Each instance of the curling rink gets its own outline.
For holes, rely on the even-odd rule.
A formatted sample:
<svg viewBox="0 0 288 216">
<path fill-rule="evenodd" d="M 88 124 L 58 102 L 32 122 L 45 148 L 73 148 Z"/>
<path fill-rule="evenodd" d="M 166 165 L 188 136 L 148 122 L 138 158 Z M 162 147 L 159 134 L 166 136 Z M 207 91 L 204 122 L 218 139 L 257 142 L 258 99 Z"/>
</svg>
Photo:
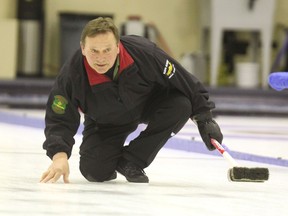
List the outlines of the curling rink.
<svg viewBox="0 0 288 216">
<path fill-rule="evenodd" d="M 272 216 L 288 216 L 288 118 L 229 116 L 217 116 L 216 119 L 220 126 L 224 135 L 224 145 L 229 148 L 230 153 L 241 166 L 254 167 L 269 167 L 270 175 L 269 181 L 262 183 L 230 182 L 227 178 L 227 172 L 229 168 L 229 163 L 215 151 L 211 154 L 202 143 L 196 127 L 192 122 L 187 122 L 186 126 L 174 137 L 167 144 L 160 152 L 153 163 L 145 170 L 150 180 L 150 184 L 141 184 L 129 183 L 119 173 L 116 180 L 104 183 L 89 183 L 82 176 L 78 168 L 79 158 L 78 152 L 81 141 L 81 127 L 75 137 L 76 141 L 70 161 L 70 184 L 64 184 L 61 178 L 56 184 L 47 184 L 39 183 L 40 177 L 50 164 L 50 160 L 42 149 L 42 144 L 44 140 L 44 110 L 16 110 L 1 108 L 0 113 L 0 131 L 1 136 L 0 153 L 0 215 L 78 215 L 145 216 L 159 215 L 200 216 Z M 128 139 L 133 139 L 145 126 L 141 125 Z"/>
</svg>

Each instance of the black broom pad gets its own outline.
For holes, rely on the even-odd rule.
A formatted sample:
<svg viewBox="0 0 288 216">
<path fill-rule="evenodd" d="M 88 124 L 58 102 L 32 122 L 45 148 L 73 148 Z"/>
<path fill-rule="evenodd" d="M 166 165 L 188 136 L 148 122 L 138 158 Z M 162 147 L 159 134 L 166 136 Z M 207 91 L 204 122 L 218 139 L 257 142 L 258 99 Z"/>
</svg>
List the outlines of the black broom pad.
<svg viewBox="0 0 288 216">
<path fill-rule="evenodd" d="M 234 167 L 230 169 L 229 170 L 229 177 L 231 181 L 253 182 L 263 182 L 269 179 L 269 172 L 268 168 L 261 168 L 255 167 L 257 168 L 238 167 Z"/>
</svg>

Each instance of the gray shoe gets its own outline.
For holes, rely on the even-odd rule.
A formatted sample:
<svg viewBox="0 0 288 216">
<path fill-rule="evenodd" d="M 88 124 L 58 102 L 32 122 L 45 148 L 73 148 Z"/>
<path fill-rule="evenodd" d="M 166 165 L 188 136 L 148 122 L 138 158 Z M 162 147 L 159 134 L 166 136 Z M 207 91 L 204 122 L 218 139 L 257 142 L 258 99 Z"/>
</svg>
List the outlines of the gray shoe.
<svg viewBox="0 0 288 216">
<path fill-rule="evenodd" d="M 147 183 L 149 182 L 149 178 L 146 175 L 143 169 L 142 169 L 138 166 L 132 162 L 128 161 L 125 159 L 120 159 L 120 160 L 118 163 L 117 168 L 116 170 L 126 178 L 128 182 L 141 183 Z"/>
</svg>

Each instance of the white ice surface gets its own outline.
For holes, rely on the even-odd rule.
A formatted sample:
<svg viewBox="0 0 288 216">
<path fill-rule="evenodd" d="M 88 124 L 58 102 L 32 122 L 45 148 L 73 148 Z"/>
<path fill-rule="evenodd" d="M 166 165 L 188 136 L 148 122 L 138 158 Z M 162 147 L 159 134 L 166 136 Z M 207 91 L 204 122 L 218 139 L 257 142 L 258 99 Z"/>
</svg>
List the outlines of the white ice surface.
<svg viewBox="0 0 288 216">
<path fill-rule="evenodd" d="M 81 139 L 80 135 L 76 135 L 76 144 L 70 162 L 70 184 L 65 184 L 60 181 L 54 184 L 38 184 L 41 174 L 49 167 L 50 161 L 42 149 L 42 145 L 44 138 L 43 130 L 35 128 L 2 123 L 0 119 L 1 142 L 0 147 L 0 215 L 94 215 L 137 216 L 164 215 L 223 216 L 247 216 L 284 216 L 288 215 L 288 168 L 266 164 L 259 164 L 247 161 L 239 161 L 246 166 L 264 166 L 270 169 L 270 179 L 264 183 L 244 183 L 228 182 L 227 177 L 228 164 L 222 157 L 218 157 L 186 152 L 164 148 L 160 152 L 152 165 L 145 170 L 150 179 L 150 184 L 138 184 L 128 183 L 119 173 L 117 179 L 107 183 L 89 183 L 81 175 L 78 168 L 79 157 L 78 150 Z M 284 121 L 277 125 L 278 119 L 268 119 L 265 125 L 260 121 L 248 119 L 238 122 L 227 117 L 219 117 L 219 123 L 225 125 L 224 133 L 238 133 L 242 136 L 252 131 L 243 131 L 243 125 L 260 125 L 254 129 L 258 131 L 269 125 L 273 128 L 282 126 L 288 128 Z M 263 142 L 253 138 L 245 137 L 249 146 L 232 137 L 226 140 L 235 145 L 238 141 L 240 146 L 233 146 L 233 148 L 243 151 L 255 148 Z M 287 141 L 279 143 L 276 135 L 275 142 L 271 139 L 263 144 L 273 144 L 273 148 L 263 148 L 270 151 L 263 154 L 272 155 L 274 148 L 277 156 L 283 150 L 283 157 L 287 157 Z M 182 136 L 187 136 L 185 130 L 193 126 L 188 124 L 182 131 Z M 282 127 L 280 136 L 287 137 Z M 228 125 L 234 125 L 235 129 L 229 129 Z M 268 135 L 264 128 L 264 134 Z"/>
</svg>

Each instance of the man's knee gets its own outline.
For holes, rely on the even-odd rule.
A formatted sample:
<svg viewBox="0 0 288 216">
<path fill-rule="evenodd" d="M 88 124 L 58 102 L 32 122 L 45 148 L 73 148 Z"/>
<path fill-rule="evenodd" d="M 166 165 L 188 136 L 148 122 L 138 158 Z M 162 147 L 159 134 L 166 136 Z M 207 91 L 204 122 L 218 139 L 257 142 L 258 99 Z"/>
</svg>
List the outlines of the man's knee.
<svg viewBox="0 0 288 216">
<path fill-rule="evenodd" d="M 102 165 L 101 163 L 93 162 L 93 163 L 85 161 L 85 159 L 80 159 L 80 171 L 81 173 L 88 181 L 93 182 L 102 182 L 111 180 L 116 178 L 115 168 L 108 166 Z"/>
</svg>

